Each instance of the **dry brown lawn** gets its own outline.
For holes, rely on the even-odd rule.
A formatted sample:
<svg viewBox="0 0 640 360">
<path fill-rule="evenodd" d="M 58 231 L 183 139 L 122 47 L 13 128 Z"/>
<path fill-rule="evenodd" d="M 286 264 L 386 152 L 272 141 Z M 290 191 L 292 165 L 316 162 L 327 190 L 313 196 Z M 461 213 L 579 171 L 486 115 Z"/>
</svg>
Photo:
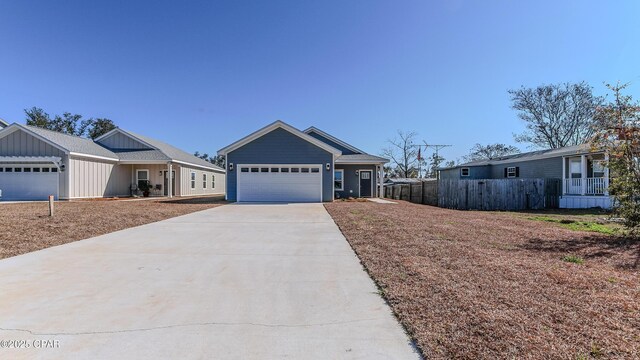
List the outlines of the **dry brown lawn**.
<svg viewBox="0 0 640 360">
<path fill-rule="evenodd" d="M 532 220 L 509 213 L 458 211 L 401 202 L 397 204 L 382 204 L 354 202 L 338 202 L 325 205 L 398 317 L 427 358 L 556 358 L 575 359 L 598 358 L 640 358 L 640 242 L 618 237 L 570 230 L 553 223 Z M 582 264 L 567 261 L 566 255 L 584 260 Z"/>
<path fill-rule="evenodd" d="M 207 196 L 203 197 L 177 199 L 139 200 L 135 201 L 123 200 L 106 200 L 55 202 L 54 217 L 48 217 L 48 203 L 43 202 L 0 204 L 0 258 L 5 258 L 112 232 L 206 209 L 222 205 L 225 201 L 219 196 Z"/>
</svg>

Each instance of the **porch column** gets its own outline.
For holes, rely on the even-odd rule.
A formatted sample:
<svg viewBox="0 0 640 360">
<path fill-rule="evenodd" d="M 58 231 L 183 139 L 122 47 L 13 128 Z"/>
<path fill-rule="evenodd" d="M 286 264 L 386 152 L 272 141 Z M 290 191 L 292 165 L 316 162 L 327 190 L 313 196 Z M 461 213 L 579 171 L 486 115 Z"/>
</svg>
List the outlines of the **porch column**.
<svg viewBox="0 0 640 360">
<path fill-rule="evenodd" d="M 608 189 L 609 183 L 609 169 L 608 165 L 609 159 L 609 155 L 607 151 L 604 156 L 605 161 L 604 164 L 605 165 L 604 170 L 604 184 L 605 188 L 604 191 L 604 195 L 607 196 L 609 195 Z"/>
<path fill-rule="evenodd" d="M 561 189 L 562 187 L 561 193 L 564 197 L 566 190 L 566 172 L 567 162 L 566 157 L 563 156 L 562 159 L 562 174 Z"/>
<path fill-rule="evenodd" d="M 173 196 L 172 190 L 173 184 L 172 185 L 173 180 L 172 176 L 173 168 L 172 164 L 170 161 L 168 164 L 168 168 L 167 179 L 168 177 L 167 184 L 167 196 L 170 198 L 174 197 Z"/>
<path fill-rule="evenodd" d="M 384 198 L 384 190 L 383 186 L 384 172 L 383 165 L 379 165 L 379 173 L 378 177 L 379 185 L 379 192 L 378 197 L 380 198 Z"/>
<path fill-rule="evenodd" d="M 581 195 L 585 195 L 586 194 L 587 182 L 587 170 L 588 172 L 587 165 L 587 159 L 586 155 L 581 155 Z"/>
</svg>

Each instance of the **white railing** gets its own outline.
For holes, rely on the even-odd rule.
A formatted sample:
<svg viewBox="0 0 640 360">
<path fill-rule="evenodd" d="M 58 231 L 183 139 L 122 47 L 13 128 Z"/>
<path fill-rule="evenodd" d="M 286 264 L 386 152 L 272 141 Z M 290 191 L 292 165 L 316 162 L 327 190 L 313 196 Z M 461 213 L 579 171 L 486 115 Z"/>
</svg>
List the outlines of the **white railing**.
<svg viewBox="0 0 640 360">
<path fill-rule="evenodd" d="M 571 195 L 603 195 L 607 193 L 608 182 L 606 178 L 602 177 L 597 178 L 587 178 L 585 183 L 582 178 L 566 179 L 564 181 L 564 194 Z"/>
</svg>

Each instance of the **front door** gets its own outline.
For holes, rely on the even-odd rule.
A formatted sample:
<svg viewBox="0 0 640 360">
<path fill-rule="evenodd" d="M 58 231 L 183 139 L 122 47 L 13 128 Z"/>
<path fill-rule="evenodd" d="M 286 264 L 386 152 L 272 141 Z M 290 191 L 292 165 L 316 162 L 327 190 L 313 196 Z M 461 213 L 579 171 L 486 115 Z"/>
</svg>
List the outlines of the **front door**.
<svg viewBox="0 0 640 360">
<path fill-rule="evenodd" d="M 580 159 L 570 159 L 570 166 L 569 183 L 567 191 L 570 194 L 581 194 L 582 190 L 582 165 Z"/>
<path fill-rule="evenodd" d="M 361 170 L 359 171 L 360 193 L 360 197 L 371 197 L 372 195 L 372 171 L 370 170 Z"/>
<path fill-rule="evenodd" d="M 168 171 L 165 170 L 163 173 L 164 173 L 164 184 L 163 186 L 164 196 L 168 196 L 168 175 L 167 177 Z M 172 182 L 172 195 L 176 196 L 175 189 L 175 185 L 176 187 L 175 180 L 175 171 L 172 171 L 171 184 Z"/>
</svg>

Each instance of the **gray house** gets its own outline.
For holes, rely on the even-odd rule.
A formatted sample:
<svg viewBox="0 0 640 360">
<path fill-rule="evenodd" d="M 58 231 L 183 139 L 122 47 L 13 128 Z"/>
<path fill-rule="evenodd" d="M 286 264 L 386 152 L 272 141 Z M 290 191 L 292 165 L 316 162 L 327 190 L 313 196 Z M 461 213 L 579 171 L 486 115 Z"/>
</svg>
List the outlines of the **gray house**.
<svg viewBox="0 0 640 360">
<path fill-rule="evenodd" d="M 594 207 L 611 208 L 611 201 L 607 191 L 609 180 L 609 171 L 604 165 L 607 155 L 602 151 L 594 151 L 588 143 L 564 148 L 536 151 L 511 155 L 485 160 L 472 161 L 452 167 L 439 169 L 440 179 L 502 179 L 533 178 L 562 179 L 562 192 L 560 203 L 560 208 L 587 208 Z"/>
<path fill-rule="evenodd" d="M 8 126 L 10 125 L 7 122 L 0 118 L 0 130 Z"/>
<path fill-rule="evenodd" d="M 0 188 L 3 200 L 44 200 L 51 194 L 57 199 L 69 199 L 139 195 L 141 182 L 149 182 L 153 187 L 152 196 L 183 196 L 213 194 L 223 194 L 225 186 L 225 170 L 163 142 L 120 129 L 115 129 L 93 141 L 89 139 L 14 123 L 0 131 Z"/>
<path fill-rule="evenodd" d="M 227 200 L 243 202 L 328 202 L 336 198 L 357 197 L 375 197 L 382 193 L 381 184 L 376 180 L 382 178 L 383 166 L 388 160 L 365 152 L 337 138 L 314 127 L 301 131 L 281 121 L 277 121 L 219 150 L 218 154 L 226 156 L 227 166 L 227 183 L 226 194 Z"/>
</svg>

